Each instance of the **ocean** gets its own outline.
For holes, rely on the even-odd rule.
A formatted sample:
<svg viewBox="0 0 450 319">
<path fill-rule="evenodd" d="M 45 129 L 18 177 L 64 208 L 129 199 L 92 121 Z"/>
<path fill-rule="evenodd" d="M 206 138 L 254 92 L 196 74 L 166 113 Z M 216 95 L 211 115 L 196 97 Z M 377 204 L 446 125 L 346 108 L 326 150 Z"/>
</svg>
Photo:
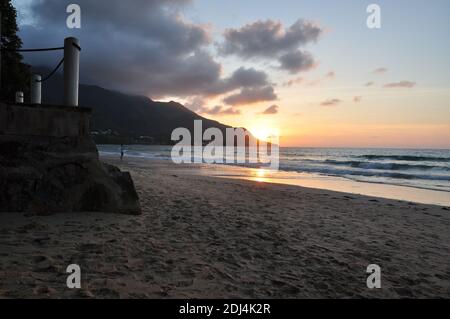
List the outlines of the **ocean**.
<svg viewBox="0 0 450 319">
<path fill-rule="evenodd" d="M 280 157 L 279 172 L 267 171 L 263 176 L 269 181 L 280 181 L 290 184 L 312 186 L 298 181 L 308 180 L 323 181 L 320 185 L 325 188 L 352 192 L 353 187 L 342 187 L 345 183 L 338 187 L 327 187 L 330 181 L 349 181 L 360 183 L 357 192 L 368 195 L 379 195 L 365 192 L 363 185 L 373 184 L 398 186 L 439 192 L 443 196 L 450 198 L 450 150 L 381 149 L 314 148 L 280 148 Z M 151 160 L 171 160 L 170 154 L 172 148 L 168 146 L 156 146 L 134 145 L 125 147 L 125 156 L 129 157 L 144 158 Z M 225 169 L 218 170 L 217 168 L 213 170 L 217 175 L 232 177 L 257 177 L 262 174 L 247 170 Z M 119 156 L 121 147 L 112 145 L 99 145 L 100 154 L 106 155 Z M 255 165 L 239 165 L 248 167 L 254 169 Z M 433 199 L 432 203 L 436 203 Z"/>
<path fill-rule="evenodd" d="M 280 151 L 280 170 L 307 172 L 324 175 L 341 177 L 356 181 L 407 186 L 450 192 L 450 150 L 415 150 L 393 149 L 311 149 L 290 148 Z"/>
</svg>

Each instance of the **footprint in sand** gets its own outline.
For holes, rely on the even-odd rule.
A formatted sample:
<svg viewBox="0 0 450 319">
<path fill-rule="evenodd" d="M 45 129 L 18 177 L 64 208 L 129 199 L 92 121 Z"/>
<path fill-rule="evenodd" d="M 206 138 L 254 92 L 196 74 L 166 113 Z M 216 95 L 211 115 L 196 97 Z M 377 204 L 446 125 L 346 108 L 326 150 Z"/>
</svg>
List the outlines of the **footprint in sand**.
<svg viewBox="0 0 450 319">
<path fill-rule="evenodd" d="M 79 250 L 83 252 L 96 253 L 102 253 L 103 251 L 103 246 L 99 244 L 91 243 L 83 243 L 81 244 L 77 244 L 76 247 Z"/>
<path fill-rule="evenodd" d="M 178 281 L 176 285 L 178 287 L 183 287 L 181 288 L 189 287 L 193 285 L 193 279 L 189 279 L 191 280 Z"/>
<path fill-rule="evenodd" d="M 41 296 L 45 296 L 50 297 L 50 296 L 55 294 L 56 292 L 55 290 L 47 286 L 39 286 L 33 290 L 34 295 Z"/>
<path fill-rule="evenodd" d="M 51 238 L 49 237 L 38 237 L 33 239 L 33 242 L 39 245 L 43 245 L 47 243 L 48 243 L 48 240 L 49 242 Z"/>
<path fill-rule="evenodd" d="M 34 265 L 35 263 L 34 270 L 34 271 L 39 272 L 58 272 L 59 270 L 56 266 L 55 262 L 51 257 L 43 255 L 41 255 L 33 257 Z"/>
</svg>

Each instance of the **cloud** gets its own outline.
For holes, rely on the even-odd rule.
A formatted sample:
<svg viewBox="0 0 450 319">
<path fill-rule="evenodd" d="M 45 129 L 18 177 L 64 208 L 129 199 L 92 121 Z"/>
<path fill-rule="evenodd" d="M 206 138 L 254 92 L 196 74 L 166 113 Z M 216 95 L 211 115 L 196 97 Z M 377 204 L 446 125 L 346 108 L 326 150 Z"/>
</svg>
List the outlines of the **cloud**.
<svg viewBox="0 0 450 319">
<path fill-rule="evenodd" d="M 309 21 L 299 20 L 288 28 L 284 27 L 281 22 L 270 20 L 265 21 L 259 21 L 246 25 L 239 29 L 227 29 L 224 35 L 225 41 L 220 47 L 220 52 L 226 55 L 233 54 L 244 58 L 263 57 L 269 58 L 292 50 L 296 50 L 299 46 L 303 46 L 311 42 L 316 42 L 322 32 L 322 29 Z"/>
<path fill-rule="evenodd" d="M 224 42 L 219 45 L 219 52 L 223 55 L 234 55 L 246 59 L 256 58 L 273 60 L 276 57 L 279 61 L 281 68 L 293 74 L 311 69 L 316 64 L 313 57 L 310 53 L 299 50 L 299 48 L 318 40 L 323 31 L 321 28 L 312 22 L 299 19 L 294 24 L 289 27 L 285 27 L 281 22 L 271 20 L 259 21 L 244 26 L 238 29 L 227 29 L 224 34 Z"/>
<path fill-rule="evenodd" d="M 331 71 L 324 76 L 331 79 L 333 79 L 337 76 L 336 75 L 334 71 Z"/>
<path fill-rule="evenodd" d="M 336 73 L 333 71 L 331 71 L 326 74 L 325 74 L 323 79 L 321 78 L 317 78 L 312 80 L 308 80 L 303 77 L 300 77 L 294 78 L 282 84 L 285 87 L 290 87 L 296 84 L 302 84 L 309 87 L 313 87 L 319 85 L 325 81 L 334 79 L 336 77 Z"/>
<path fill-rule="evenodd" d="M 233 108 L 234 107 L 225 108 L 222 106 L 216 106 L 212 108 L 203 112 L 202 113 L 210 115 L 237 115 L 241 114 L 241 111 Z"/>
<path fill-rule="evenodd" d="M 187 100 L 185 104 L 186 107 L 195 112 L 200 114 L 211 115 L 237 115 L 241 114 L 241 111 L 236 109 L 233 107 L 224 108 L 223 106 L 217 106 L 210 108 L 207 107 L 205 99 L 197 96 Z"/>
<path fill-rule="evenodd" d="M 93 35 L 97 39 L 107 37 L 129 35 L 163 49 L 169 50 L 177 54 L 193 52 L 201 45 L 210 41 L 210 37 L 205 27 L 189 22 L 182 17 L 180 9 L 190 4 L 191 0 L 134 0 L 132 5 L 127 5 L 121 0 L 111 0 L 107 2 L 86 0 L 78 0 L 77 4 L 82 8 L 82 27 L 79 31 L 82 35 L 87 36 L 89 31 L 98 31 Z M 37 25 L 44 31 L 48 28 L 54 28 L 65 29 L 67 15 L 66 6 L 73 2 L 66 0 L 40 0 L 31 2 L 31 10 Z M 107 34 L 100 31 L 108 31 Z M 101 32 L 101 37 L 98 36 Z"/>
<path fill-rule="evenodd" d="M 368 82 L 364 85 L 367 87 L 369 87 L 374 85 L 376 84 L 372 81 Z"/>
<path fill-rule="evenodd" d="M 306 80 L 302 77 L 298 77 L 293 79 L 292 79 L 284 83 L 283 84 L 284 87 L 289 87 L 296 84 L 300 84 L 304 82 Z"/>
<path fill-rule="evenodd" d="M 222 94 L 242 88 L 258 88 L 263 87 L 269 85 L 268 76 L 265 72 L 256 70 L 257 69 L 251 68 L 247 69 L 242 67 L 233 72 L 233 74 L 228 78 L 222 79 L 209 84 L 204 92 L 207 95 L 211 95 L 213 96 Z"/>
<path fill-rule="evenodd" d="M 195 112 L 200 113 L 204 112 L 207 108 L 206 107 L 206 102 L 204 98 L 198 96 L 194 96 L 186 100 L 184 104 L 186 108 L 187 108 Z"/>
<path fill-rule="evenodd" d="M 341 100 L 340 99 L 332 98 L 334 99 L 329 99 L 319 104 L 322 106 L 335 106 L 341 103 Z"/>
<path fill-rule="evenodd" d="M 222 77 L 222 65 L 210 54 L 209 49 L 212 42 L 209 27 L 191 22 L 184 18 L 182 11 L 193 2 L 189 0 L 133 0 L 132 4 L 120 0 L 100 1 L 78 0 L 82 13 L 82 28 L 71 30 L 65 27 L 67 15 L 66 6 L 74 1 L 66 0 L 36 0 L 31 2 L 28 10 L 33 17 L 33 24 L 21 25 L 21 35 L 25 47 L 47 47 L 60 46 L 67 35 L 79 37 L 82 49 L 80 70 L 81 82 L 97 85 L 130 93 L 144 94 L 153 98 L 170 97 L 210 96 L 228 94 L 234 91 L 249 88 L 260 88 L 269 85 L 267 73 L 250 68 L 240 68 L 227 78 Z M 36 54 L 26 54 L 26 61 L 34 65 L 53 68 L 61 58 L 61 51 Z"/>
<path fill-rule="evenodd" d="M 273 115 L 278 114 L 279 110 L 279 106 L 277 105 L 273 105 L 269 107 L 266 110 L 259 114 L 268 115 Z"/>
<path fill-rule="evenodd" d="M 373 72 L 373 73 L 378 74 L 382 74 L 387 72 L 388 70 L 387 68 L 382 67 L 375 69 Z"/>
<path fill-rule="evenodd" d="M 355 96 L 353 99 L 354 102 L 357 103 L 358 103 L 362 101 L 362 96 Z"/>
<path fill-rule="evenodd" d="M 308 87 L 314 87 L 319 85 L 323 82 L 322 81 L 321 79 L 316 79 L 308 80 L 302 77 L 297 77 L 299 78 L 294 78 L 282 84 L 285 87 L 290 87 L 297 84 L 301 84 Z"/>
<path fill-rule="evenodd" d="M 315 66 L 315 62 L 314 59 L 310 53 L 298 50 L 298 51 L 289 52 L 281 56 L 279 60 L 281 64 L 280 67 L 281 68 L 288 71 L 292 74 L 296 74 L 300 72 L 309 70 Z"/>
<path fill-rule="evenodd" d="M 245 69 L 243 66 L 233 73 L 227 82 L 232 87 L 236 88 L 242 86 L 249 87 L 253 87 L 264 86 L 268 84 L 268 78 L 266 73 L 262 71 L 255 70 L 254 68 Z"/>
<path fill-rule="evenodd" d="M 415 82 L 407 81 L 401 81 L 399 82 L 395 82 L 384 85 L 384 88 L 412 88 L 416 86 L 416 84 Z"/>
<path fill-rule="evenodd" d="M 227 97 L 223 100 L 226 104 L 235 106 L 236 105 L 254 104 L 255 103 L 267 101 L 272 101 L 277 99 L 277 95 L 276 95 L 272 86 L 265 86 L 267 87 L 260 88 L 248 89 L 246 88 L 241 90 L 239 93 L 231 95 Z"/>
</svg>

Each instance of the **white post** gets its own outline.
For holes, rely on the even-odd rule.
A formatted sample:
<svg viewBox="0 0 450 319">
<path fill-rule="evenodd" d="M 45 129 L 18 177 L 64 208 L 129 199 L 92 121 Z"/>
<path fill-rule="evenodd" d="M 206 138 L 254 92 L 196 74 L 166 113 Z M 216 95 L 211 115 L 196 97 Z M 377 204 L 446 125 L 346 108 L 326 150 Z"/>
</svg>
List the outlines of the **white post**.
<svg viewBox="0 0 450 319">
<path fill-rule="evenodd" d="M 79 40 L 73 37 L 65 38 L 64 47 L 64 105 L 69 106 L 78 106 L 79 88 L 79 65 L 80 51 Z"/>
<path fill-rule="evenodd" d="M 36 74 L 33 74 L 31 78 L 31 83 L 30 94 L 31 104 L 41 104 L 41 76 Z"/>
<path fill-rule="evenodd" d="M 19 104 L 23 104 L 24 102 L 24 93 L 20 91 L 16 92 L 16 103 Z"/>
</svg>

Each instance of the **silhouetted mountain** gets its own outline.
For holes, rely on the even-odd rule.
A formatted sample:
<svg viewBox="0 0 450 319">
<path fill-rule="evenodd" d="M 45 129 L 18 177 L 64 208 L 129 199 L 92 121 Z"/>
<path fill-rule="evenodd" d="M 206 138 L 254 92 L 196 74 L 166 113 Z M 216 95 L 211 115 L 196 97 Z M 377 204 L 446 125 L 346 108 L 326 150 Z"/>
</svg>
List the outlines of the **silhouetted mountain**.
<svg viewBox="0 0 450 319">
<path fill-rule="evenodd" d="M 145 140 L 156 143 L 170 143 L 171 134 L 174 129 L 180 127 L 188 128 L 193 133 L 194 120 L 203 120 L 203 130 L 214 126 L 224 132 L 228 126 L 202 117 L 176 102 L 157 102 L 143 96 L 129 95 L 95 86 L 81 84 L 79 105 L 92 108 L 93 112 L 91 124 L 91 131 L 104 132 L 110 132 L 102 135 L 109 135 L 124 139 L 126 143 L 132 140 Z M 42 104 L 63 104 L 63 80 L 62 75 L 57 74 L 42 84 Z M 37 69 L 41 75 L 48 74 L 48 70 Z M 98 135 L 96 140 L 101 143 L 109 142 L 101 139 Z M 113 137 L 112 142 L 117 143 L 118 139 Z"/>
</svg>

